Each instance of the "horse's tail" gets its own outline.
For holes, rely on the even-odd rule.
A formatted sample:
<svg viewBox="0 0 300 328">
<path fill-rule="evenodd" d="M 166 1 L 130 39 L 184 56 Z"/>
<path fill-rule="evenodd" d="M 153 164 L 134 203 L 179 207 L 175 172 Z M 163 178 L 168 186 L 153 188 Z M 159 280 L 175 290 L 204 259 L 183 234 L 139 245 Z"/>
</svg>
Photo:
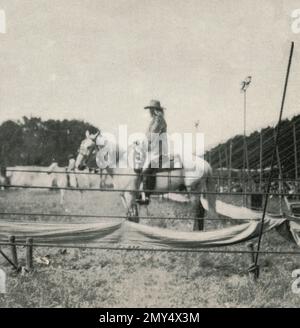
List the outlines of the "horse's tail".
<svg viewBox="0 0 300 328">
<path fill-rule="evenodd" d="M 206 188 L 207 194 L 206 194 L 208 205 L 208 216 L 211 217 L 215 217 L 218 215 L 216 209 L 216 194 L 215 181 L 213 175 L 212 169 L 210 167 L 208 173 L 206 180 Z"/>
</svg>

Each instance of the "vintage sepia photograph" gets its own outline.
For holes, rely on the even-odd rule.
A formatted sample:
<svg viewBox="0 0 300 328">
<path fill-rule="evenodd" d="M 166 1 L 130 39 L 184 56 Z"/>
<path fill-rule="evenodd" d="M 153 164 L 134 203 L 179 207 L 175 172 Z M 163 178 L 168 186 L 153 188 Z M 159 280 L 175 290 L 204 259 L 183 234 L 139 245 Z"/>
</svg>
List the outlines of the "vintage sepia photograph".
<svg viewBox="0 0 300 328">
<path fill-rule="evenodd" d="M 300 1 L 293 0 L 0 0 L 0 308 L 140 308 L 144 309 L 177 308 L 177 312 L 144 312 L 139 318 L 132 313 L 99 312 L 97 326 L 169 323 L 200 324 L 199 312 L 189 312 L 187 308 L 300 308 Z"/>
</svg>

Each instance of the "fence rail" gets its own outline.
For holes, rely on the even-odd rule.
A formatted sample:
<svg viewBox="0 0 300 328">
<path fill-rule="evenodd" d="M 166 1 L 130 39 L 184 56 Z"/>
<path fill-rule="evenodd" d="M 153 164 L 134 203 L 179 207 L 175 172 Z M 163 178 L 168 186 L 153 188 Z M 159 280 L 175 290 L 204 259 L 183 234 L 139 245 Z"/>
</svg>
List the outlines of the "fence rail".
<svg viewBox="0 0 300 328">
<path fill-rule="evenodd" d="M 132 251 L 155 252 L 191 253 L 204 253 L 227 254 L 250 254 L 289 255 L 300 255 L 300 251 L 284 250 L 286 251 L 269 251 L 241 250 L 243 249 L 236 250 L 211 248 L 207 249 L 171 248 L 159 248 L 155 247 L 151 248 L 135 246 L 128 246 L 130 247 L 120 246 L 114 247 L 105 245 L 105 242 L 100 242 L 104 246 L 100 245 L 98 240 L 98 245 L 86 244 L 79 244 L 75 245 L 63 243 L 52 244 L 39 242 L 33 242 L 31 246 L 36 247 L 63 248 L 91 249 L 113 251 Z M 0 212 L 0 215 L 4 216 L 51 217 L 85 218 L 97 218 L 120 219 L 126 219 L 128 216 L 120 215 L 108 215 L 86 214 L 72 214 L 68 213 L 64 214 L 52 213 L 36 213 L 14 212 Z M 128 191 L 133 192 L 140 192 L 140 189 L 122 189 L 100 188 L 83 188 L 61 187 L 35 186 L 13 185 L 5 185 L 3 187 L 12 188 L 59 190 L 84 191 L 124 192 Z M 189 194 L 194 194 L 199 195 L 205 193 L 205 194 L 222 195 L 260 195 L 287 196 L 291 196 L 289 193 L 277 192 L 279 193 L 253 192 L 227 192 L 209 191 L 205 192 L 199 191 L 172 191 L 172 193 L 184 195 Z M 202 218 L 186 217 L 139 216 L 140 219 L 153 220 L 167 219 L 168 220 L 191 220 L 200 219 Z M 25 242 L 22 243 L 17 241 L 13 244 L 9 242 L 0 242 L 0 246 L 28 246 Z M 209 221 L 225 221 L 223 219 L 236 220 L 225 216 L 221 218 L 210 218 Z M 162 194 L 162 191 L 145 190 L 157 194 Z M 300 193 L 294 193 L 292 196 L 300 196 Z M 44 171 L 34 171 L 32 172 L 47 173 Z M 272 217 L 275 219 L 281 219 L 281 217 Z M 87 174 L 82 172 L 77 172 L 80 174 Z M 60 174 L 65 172 L 56 172 Z M 21 173 L 26 171 L 20 170 Z M 96 173 L 88 173 L 92 175 Z"/>
<path fill-rule="evenodd" d="M 146 189 L 145 190 L 137 189 L 115 188 L 84 188 L 80 187 L 76 188 L 72 187 L 40 186 L 18 185 L 11 185 L 3 184 L 2 187 L 7 188 L 11 188 L 34 189 L 60 190 L 81 191 L 91 191 L 114 192 L 142 192 L 140 191 L 148 192 L 154 194 L 164 194 L 168 193 L 186 195 L 186 194 L 193 195 L 193 194 L 198 195 L 204 194 L 211 195 L 209 194 L 216 195 L 234 195 L 238 196 L 249 195 L 260 195 L 267 196 L 265 195 L 276 196 L 300 196 L 300 193 L 295 193 L 291 194 L 286 192 L 269 192 L 271 193 L 263 192 L 250 192 L 252 191 L 239 192 L 227 191 L 229 192 L 215 191 L 193 191 L 195 190 L 187 191 L 173 190 L 166 191 L 162 191 Z"/>
<path fill-rule="evenodd" d="M 157 252 L 176 252 L 199 253 L 205 253 L 228 254 L 254 254 L 252 253 L 275 255 L 300 255 L 300 251 L 264 251 L 238 250 L 225 250 L 209 248 L 210 249 L 205 249 L 177 248 L 159 248 L 157 247 L 149 248 L 134 246 L 115 247 L 105 246 L 79 244 L 77 245 L 64 244 L 34 243 L 34 241 L 31 245 L 36 247 L 63 248 L 91 249 L 102 250 L 130 251 Z M 0 246 L 28 246 L 25 242 L 16 242 L 15 243 L 5 242 L 0 242 Z"/>
<path fill-rule="evenodd" d="M 127 219 L 128 217 L 124 215 L 109 215 L 87 214 L 67 214 L 45 213 L 37 213 L 15 212 L 0 212 L 0 216 L 33 216 L 48 217 L 81 218 L 117 219 Z M 160 216 L 139 216 L 140 219 L 151 220 L 163 220 L 161 219 L 169 220 L 194 220 L 200 218 L 190 217 L 176 217 L 166 216 L 168 217 Z M 216 221 L 233 220 L 239 221 L 237 220 L 244 221 L 251 219 L 236 219 L 224 216 L 221 218 L 203 218 L 207 221 Z M 274 219 L 282 219 L 281 214 L 273 213 L 267 213 Z M 254 218 L 253 221 L 261 219 L 259 218 Z"/>
<path fill-rule="evenodd" d="M 67 174 L 82 175 L 90 175 L 99 176 L 100 174 L 103 176 L 111 176 L 111 174 L 107 172 L 94 172 L 72 171 L 67 171 L 67 167 L 65 171 L 57 171 L 53 170 L 53 171 L 46 170 L 47 168 L 46 166 L 44 170 L 34 170 L 12 169 L 6 169 L 6 172 L 18 172 L 27 173 L 56 174 L 64 174 L 69 173 Z M 213 175 L 209 177 L 217 180 L 234 180 L 241 181 L 241 177 L 225 177 L 221 175 Z M 165 174 L 159 173 L 159 177 L 172 178 L 195 178 L 191 175 L 177 175 Z M 272 178 L 272 180 L 277 181 L 300 182 L 300 178 L 297 179 L 293 178 L 286 178 L 282 177 L 280 178 Z M 136 176 L 136 173 L 113 173 L 112 176 Z M 245 180 L 251 180 L 251 174 L 255 175 L 260 173 L 258 172 L 251 172 L 246 174 L 250 177 L 245 176 Z M 156 176 L 158 173 L 143 173 L 144 176 Z M 268 178 L 262 178 L 262 181 L 267 181 Z M 223 172 L 226 172 L 225 168 Z"/>
</svg>

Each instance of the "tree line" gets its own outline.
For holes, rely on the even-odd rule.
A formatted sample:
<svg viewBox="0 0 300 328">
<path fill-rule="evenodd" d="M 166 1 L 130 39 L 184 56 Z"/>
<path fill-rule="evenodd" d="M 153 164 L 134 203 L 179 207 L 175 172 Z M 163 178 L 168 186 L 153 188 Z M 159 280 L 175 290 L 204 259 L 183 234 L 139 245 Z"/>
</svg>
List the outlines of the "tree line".
<svg viewBox="0 0 300 328">
<path fill-rule="evenodd" d="M 257 170 L 261 168 L 264 170 L 270 166 L 271 162 L 272 152 L 274 147 L 275 135 L 275 131 L 276 127 L 271 127 L 269 126 L 258 131 L 255 131 L 245 138 L 241 135 L 237 135 L 220 144 L 208 151 L 205 155 L 206 158 L 214 168 L 218 168 L 222 167 L 226 168 L 241 169 L 243 168 L 243 158 L 244 150 L 247 149 L 249 170 Z M 281 167 L 283 176 L 294 178 L 297 172 L 300 174 L 300 159 L 299 155 L 300 149 L 300 114 L 290 119 L 286 119 L 281 122 L 280 129 L 277 152 L 275 160 L 275 164 L 277 168 Z"/>
<path fill-rule="evenodd" d="M 94 126 L 86 122 L 78 120 L 43 120 L 38 117 L 24 117 L 20 120 L 15 121 L 11 120 L 7 120 L 0 125 L 0 166 L 6 166 L 25 165 L 48 166 L 55 160 L 61 166 L 67 165 L 68 159 L 68 155 L 76 156 L 80 143 L 84 139 L 86 130 L 95 133 L 98 129 Z"/>
<path fill-rule="evenodd" d="M 24 117 L 18 121 L 8 120 L 4 122 L 0 125 L 0 166 L 30 165 L 45 166 L 49 165 L 54 161 L 63 166 L 67 165 L 68 159 L 68 155 L 76 156 L 79 146 L 85 135 L 85 131 L 88 130 L 92 133 L 98 132 L 98 128 L 86 122 L 79 120 L 43 120 L 38 117 Z M 287 176 L 294 177 L 296 173 L 296 162 L 298 165 L 297 169 L 300 175 L 300 160 L 299 156 L 300 148 L 300 115 L 291 118 L 283 120 L 280 127 L 280 136 L 278 146 L 278 156 L 276 156 L 276 166 L 279 158 L 283 173 Z M 249 169 L 260 169 L 260 165 L 264 169 L 270 166 L 271 156 L 274 145 L 274 141 L 275 127 L 268 126 L 260 131 L 255 131 L 246 137 L 246 144 L 248 156 Z M 243 154 L 245 147 L 243 135 L 237 135 L 218 145 L 206 153 L 205 157 L 214 168 L 229 167 L 236 169 L 243 169 Z"/>
</svg>

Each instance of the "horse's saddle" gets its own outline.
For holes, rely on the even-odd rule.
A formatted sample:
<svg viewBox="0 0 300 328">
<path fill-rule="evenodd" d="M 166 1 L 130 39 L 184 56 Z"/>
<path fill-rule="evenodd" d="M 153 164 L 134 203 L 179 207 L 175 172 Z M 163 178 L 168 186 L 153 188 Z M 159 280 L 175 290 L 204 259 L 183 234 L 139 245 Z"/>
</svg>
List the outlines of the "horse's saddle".
<svg viewBox="0 0 300 328">
<path fill-rule="evenodd" d="M 166 172 L 170 172 L 176 170 L 182 169 L 183 167 L 182 162 L 180 156 L 176 156 L 172 155 L 171 157 L 167 156 L 161 156 L 158 160 L 158 162 L 152 162 L 148 169 L 147 169 L 142 172 L 143 178 L 143 180 L 144 190 L 148 190 L 148 194 L 150 190 L 154 190 L 156 186 L 157 174 L 159 173 Z"/>
<path fill-rule="evenodd" d="M 148 201 L 143 201 L 141 198 L 137 200 L 140 204 L 149 204 L 149 197 L 152 190 L 155 190 L 156 186 L 157 178 L 157 174 L 164 172 L 170 172 L 167 174 L 171 176 L 171 172 L 175 170 L 183 169 L 183 165 L 180 155 L 172 155 L 167 156 L 163 155 L 154 161 L 152 161 L 148 168 L 143 170 L 138 168 L 135 172 L 141 174 L 143 183 L 143 189 L 148 197 Z"/>
<path fill-rule="evenodd" d="M 154 165 L 152 166 L 154 173 L 166 172 L 175 170 L 179 169 L 178 170 L 183 168 L 183 164 L 180 156 L 172 154 L 168 156 L 162 156 L 158 159 L 158 163 L 155 163 L 158 165 Z"/>
</svg>

